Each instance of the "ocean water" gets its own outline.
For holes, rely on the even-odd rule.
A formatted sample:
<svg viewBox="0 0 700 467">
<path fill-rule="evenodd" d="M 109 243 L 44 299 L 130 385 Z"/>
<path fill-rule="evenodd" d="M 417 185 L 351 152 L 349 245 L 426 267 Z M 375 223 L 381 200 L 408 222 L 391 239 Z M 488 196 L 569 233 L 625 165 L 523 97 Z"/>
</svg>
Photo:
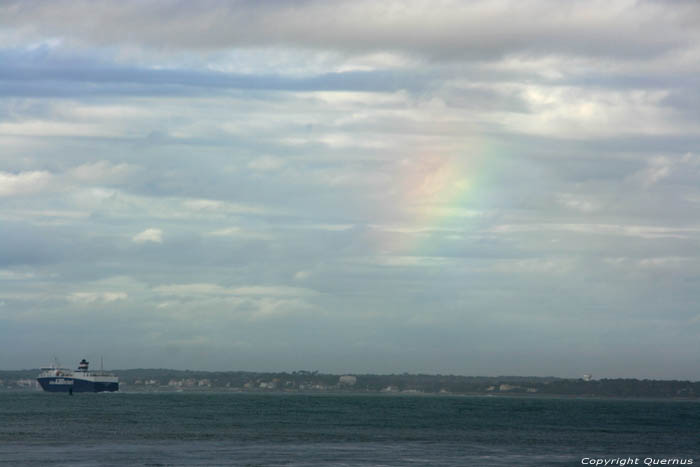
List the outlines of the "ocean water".
<svg viewBox="0 0 700 467">
<path fill-rule="evenodd" d="M 463 466 L 517 466 L 578 465 L 598 459 L 638 459 L 637 465 L 689 465 L 700 465 L 700 402 L 690 401 L 491 397 L 205 393 L 110 393 L 69 395 L 30 392 L 0 393 L 0 466 Z M 675 459 L 678 464 L 659 462 Z"/>
</svg>

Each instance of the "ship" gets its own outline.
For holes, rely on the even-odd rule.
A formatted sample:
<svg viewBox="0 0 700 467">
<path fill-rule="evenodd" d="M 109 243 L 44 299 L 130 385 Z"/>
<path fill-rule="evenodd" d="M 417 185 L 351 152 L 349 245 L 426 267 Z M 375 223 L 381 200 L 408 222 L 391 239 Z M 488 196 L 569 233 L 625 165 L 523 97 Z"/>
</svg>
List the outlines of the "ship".
<svg viewBox="0 0 700 467">
<path fill-rule="evenodd" d="M 89 362 L 83 358 L 79 364 L 77 370 L 62 368 L 56 363 L 49 367 L 45 367 L 41 368 L 41 373 L 37 376 L 37 381 L 44 391 L 51 392 L 65 392 L 71 394 L 75 392 L 113 392 L 119 390 L 119 381 L 117 376 L 102 370 L 98 371 L 89 371 Z"/>
</svg>

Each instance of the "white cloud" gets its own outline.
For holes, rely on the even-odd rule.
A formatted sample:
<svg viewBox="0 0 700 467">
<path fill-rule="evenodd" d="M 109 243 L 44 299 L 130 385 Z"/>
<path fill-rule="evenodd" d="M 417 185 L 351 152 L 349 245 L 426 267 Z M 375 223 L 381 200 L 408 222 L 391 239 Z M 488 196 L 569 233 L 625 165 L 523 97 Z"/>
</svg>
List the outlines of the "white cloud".
<svg viewBox="0 0 700 467">
<path fill-rule="evenodd" d="M 46 171 L 29 171 L 15 174 L 6 172 L 0 172 L 0 197 L 7 197 L 31 194 L 38 193 L 47 188 L 52 179 L 52 175 Z"/>
<path fill-rule="evenodd" d="M 252 160 L 248 163 L 248 167 L 252 169 L 262 171 L 266 171 L 277 170 L 285 166 L 285 161 L 279 158 L 271 156 L 262 156 Z"/>
<path fill-rule="evenodd" d="M 635 181 L 648 188 L 674 176 L 679 174 L 683 176 L 693 175 L 699 178 L 698 169 L 700 165 L 700 159 L 692 153 L 686 153 L 681 157 L 659 156 L 654 156 L 648 160 L 645 168 L 636 172 L 628 178 L 630 180 Z"/>
<path fill-rule="evenodd" d="M 162 295 L 177 296 L 208 295 L 218 295 L 227 293 L 227 289 L 217 284 L 207 283 L 190 283 L 188 284 L 173 284 L 157 286 L 153 290 L 157 293 Z"/>
<path fill-rule="evenodd" d="M 134 170 L 134 167 L 124 163 L 118 164 L 113 164 L 108 161 L 102 160 L 96 162 L 83 164 L 70 169 L 66 174 L 71 178 L 77 181 L 95 183 L 103 182 L 112 183 L 118 182 Z"/>
<path fill-rule="evenodd" d="M 315 307 L 304 301 L 299 299 L 262 298 L 255 303 L 256 309 L 251 315 L 251 320 L 261 320 L 293 314 L 296 315 L 309 313 L 317 311 Z"/>
<path fill-rule="evenodd" d="M 179 296 L 183 297 L 196 296 L 223 296 L 227 295 L 242 296 L 283 297 L 307 296 L 316 295 L 318 293 L 310 289 L 280 285 L 274 286 L 261 286 L 257 285 L 251 286 L 227 287 L 211 283 L 190 283 L 186 284 L 173 284 L 158 286 L 153 289 L 156 293 L 167 296 Z"/>
<path fill-rule="evenodd" d="M 149 242 L 158 243 L 162 243 L 162 237 L 163 233 L 161 229 L 149 228 L 140 233 L 136 235 L 132 238 L 133 242 L 138 243 L 144 243 Z"/>
<path fill-rule="evenodd" d="M 0 269 L 0 279 L 7 280 L 25 280 L 34 278 L 35 274 L 28 272 L 21 272 L 3 269 Z"/>
<path fill-rule="evenodd" d="M 523 232 L 533 232 L 564 231 L 587 234 L 612 235 L 650 239 L 673 238 L 679 239 L 695 237 L 700 233 L 700 227 L 649 226 L 628 224 L 609 224 L 587 223 L 570 224 L 550 223 L 533 223 L 531 224 L 504 224 L 495 226 L 488 229 L 491 232 L 505 234 Z"/>
<path fill-rule="evenodd" d="M 405 267 L 426 268 L 443 267 L 451 261 L 450 258 L 442 257 L 414 256 L 390 255 L 377 255 L 379 256 L 357 257 L 348 261 L 352 263 L 378 265 L 376 266 L 397 267 L 401 268 Z"/>
<path fill-rule="evenodd" d="M 97 124 L 83 123 L 40 120 L 25 120 L 14 122 L 4 122 L 0 123 L 0 134 L 4 135 L 15 136 L 44 137 L 48 136 L 67 137 L 116 137 L 120 135 L 116 129 Z"/>
<path fill-rule="evenodd" d="M 204 199 L 197 199 L 193 200 L 187 200 L 183 202 L 184 206 L 188 209 L 200 211 L 217 211 L 223 209 L 225 206 L 227 204 L 221 201 Z"/>
<path fill-rule="evenodd" d="M 183 207 L 190 211 L 210 213 L 216 213 L 224 215 L 242 213 L 264 213 L 269 211 L 265 207 L 249 205 L 238 203 L 217 200 L 205 199 L 190 199 L 182 201 Z"/>
<path fill-rule="evenodd" d="M 228 227 L 224 228 L 215 230 L 206 233 L 207 236 L 218 237 L 233 237 L 249 239 L 270 239 L 274 237 L 271 234 L 249 230 L 245 230 L 239 227 Z"/>
<path fill-rule="evenodd" d="M 236 295 L 270 296 L 284 297 L 285 296 L 306 296 L 315 295 L 318 293 L 310 289 L 286 286 L 247 286 L 243 287 L 233 288 L 232 293 Z"/>
<path fill-rule="evenodd" d="M 488 117 L 504 124 L 512 131 L 540 135 L 575 138 L 611 137 L 615 136 L 644 134 L 665 135 L 692 133 L 699 133 L 690 123 L 674 118 L 672 112 L 661 104 L 668 95 L 668 91 L 661 89 L 638 90 L 634 89 L 600 88 L 561 85 L 546 83 L 523 83 L 512 85 L 519 89 L 519 95 L 530 107 L 531 112 L 495 112 Z"/>
<path fill-rule="evenodd" d="M 208 235 L 215 236 L 237 236 L 241 234 L 243 230 L 239 227 L 229 227 L 227 228 L 219 229 L 209 232 Z"/>
<path fill-rule="evenodd" d="M 599 209 L 598 204 L 594 201 L 585 196 L 568 193 L 562 193 L 557 196 L 557 201 L 564 206 L 585 213 L 590 213 Z"/>
<path fill-rule="evenodd" d="M 160 302 L 156 305 L 156 309 L 168 309 L 168 316 L 173 319 L 189 321 L 195 311 L 201 319 L 216 322 L 224 315 L 229 319 L 241 319 L 245 321 L 265 320 L 293 314 L 297 316 L 319 312 L 318 307 L 307 300 L 318 295 L 316 291 L 304 288 L 284 286 L 258 286 L 226 287 L 212 283 L 165 284 L 154 288 L 152 292 L 168 300 Z"/>
<path fill-rule="evenodd" d="M 493 262 L 489 269 L 500 273 L 509 274 L 563 274 L 571 270 L 573 266 L 573 262 L 569 259 L 563 258 L 532 258 L 520 260 L 500 260 Z"/>
<path fill-rule="evenodd" d="M 629 179 L 637 182 L 647 188 L 656 184 L 663 179 L 669 177 L 671 174 L 675 165 L 673 161 L 667 157 L 657 156 L 648 161 L 647 167 L 633 174 Z"/>
<path fill-rule="evenodd" d="M 638 261 L 638 266 L 645 268 L 677 268 L 681 266 L 690 264 L 692 262 L 696 261 L 696 258 L 690 257 L 679 257 L 674 256 L 670 257 L 660 257 L 644 258 Z"/>
<path fill-rule="evenodd" d="M 296 272 L 293 276 L 295 280 L 302 281 L 308 279 L 311 275 L 311 271 L 301 270 Z"/>
<path fill-rule="evenodd" d="M 68 300 L 75 303 L 88 304 L 99 302 L 104 303 L 109 303 L 121 300 L 125 300 L 128 298 L 128 294 L 124 292 L 76 292 L 68 295 Z"/>
</svg>

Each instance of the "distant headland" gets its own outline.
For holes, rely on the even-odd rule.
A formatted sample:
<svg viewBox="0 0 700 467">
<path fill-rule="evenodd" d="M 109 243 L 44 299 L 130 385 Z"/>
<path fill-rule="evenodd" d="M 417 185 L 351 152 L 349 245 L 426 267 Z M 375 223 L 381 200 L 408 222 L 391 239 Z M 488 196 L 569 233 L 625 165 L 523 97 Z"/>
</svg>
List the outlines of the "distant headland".
<svg viewBox="0 0 700 467">
<path fill-rule="evenodd" d="M 315 371 L 271 372 L 175 370 L 167 369 L 129 369 L 112 371 L 120 378 L 120 391 L 129 392 L 217 391 L 244 392 L 286 392 L 419 394 L 556 396 L 674 398 L 695 399 L 700 397 L 700 381 L 619 379 L 595 379 L 587 375 L 581 378 L 499 376 L 495 377 L 416 374 L 326 374 Z M 0 390 L 29 390 L 38 389 L 35 378 L 40 370 L 24 370 L 0 371 Z"/>
</svg>

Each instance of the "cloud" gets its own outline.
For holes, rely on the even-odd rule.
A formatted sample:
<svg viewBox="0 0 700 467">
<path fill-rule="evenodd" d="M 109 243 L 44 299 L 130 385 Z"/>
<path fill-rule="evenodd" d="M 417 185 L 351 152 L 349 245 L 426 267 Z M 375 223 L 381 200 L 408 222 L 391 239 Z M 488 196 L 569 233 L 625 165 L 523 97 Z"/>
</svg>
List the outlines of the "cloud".
<svg viewBox="0 0 700 467">
<path fill-rule="evenodd" d="M 275 297 L 306 297 L 315 295 L 318 293 L 308 288 L 293 287 L 281 285 L 267 286 L 253 285 L 234 287 L 225 287 L 217 284 L 209 283 L 190 283 L 186 284 L 173 284 L 157 286 L 153 290 L 160 295 L 185 297 L 196 296 L 220 296 L 225 295 L 248 296 Z"/>
<path fill-rule="evenodd" d="M 170 316 L 178 316 L 189 321 L 192 310 L 199 310 L 200 318 L 215 322 L 225 316 L 234 319 L 251 322 L 280 319 L 294 315 L 297 319 L 320 311 L 317 306 L 308 300 L 318 296 L 317 292 L 309 289 L 286 286 L 253 286 L 227 287 L 211 283 L 191 283 L 187 284 L 173 284 L 158 286 L 152 290 L 161 297 L 168 297 L 169 301 L 159 302 L 156 308 L 169 310 Z"/>
<path fill-rule="evenodd" d="M 34 278 L 35 274 L 28 272 L 21 272 L 3 269 L 0 269 L 0 277 L 4 280 L 26 280 Z"/>
<path fill-rule="evenodd" d="M 205 97 L 229 90 L 268 91 L 290 91 L 301 92 L 324 91 L 386 92 L 402 89 L 420 90 L 425 86 L 429 75 L 416 71 L 378 69 L 374 70 L 324 71 L 306 72 L 301 76 L 296 76 L 281 70 L 255 70 L 249 73 L 198 68 L 193 70 L 182 66 L 156 69 L 138 64 L 122 63 L 116 58 L 103 53 L 92 57 L 79 57 L 65 56 L 58 50 L 20 50 L 0 48 L 0 59 L 5 65 L 0 71 L 0 96 L 46 97 L 127 96 L 200 96 Z M 79 107 L 72 109 L 72 113 L 79 117 L 91 117 L 101 120 L 116 116 L 134 115 L 135 109 L 116 104 L 99 108 Z M 7 123 L 0 126 L 0 130 L 7 132 L 50 131 L 56 135 L 68 129 L 56 124 L 52 126 L 35 122 L 33 126 L 25 125 L 21 127 Z M 91 126 L 86 122 L 72 131 L 87 131 Z M 156 131 L 152 140 L 158 141 Z"/>
<path fill-rule="evenodd" d="M 623 236 L 636 237 L 647 239 L 680 238 L 691 238 L 697 236 L 700 232 L 700 227 L 682 227 L 643 225 L 621 224 L 592 224 L 588 223 L 566 224 L 548 223 L 550 224 L 505 224 L 492 227 L 490 231 L 497 233 L 532 232 L 538 233 L 550 231 L 566 231 L 578 233 L 591 234 Z"/>
<path fill-rule="evenodd" d="M 136 235 L 132 238 L 133 242 L 138 243 L 144 243 L 149 242 L 158 243 L 162 243 L 162 230 L 153 228 L 149 228 L 140 233 Z"/>
<path fill-rule="evenodd" d="M 202 199 L 189 199 L 183 201 L 182 205 L 185 209 L 193 211 L 209 213 L 230 214 L 238 214 L 243 213 L 260 214 L 269 212 L 269 210 L 261 206 L 248 205 L 218 200 Z"/>
<path fill-rule="evenodd" d="M 279 297 L 290 296 L 307 296 L 316 295 L 317 293 L 311 289 L 286 286 L 247 286 L 243 287 L 237 287 L 232 290 L 232 293 L 239 295 L 266 296 L 275 296 Z"/>
<path fill-rule="evenodd" d="M 127 164 L 113 164 L 108 161 L 103 160 L 91 163 L 86 163 L 70 169 L 67 173 L 69 177 L 77 181 L 83 182 L 109 184 L 118 183 L 131 172 L 135 168 Z"/>
<path fill-rule="evenodd" d="M 506 1 L 496 3 L 483 1 L 469 2 L 449 1 L 438 4 L 423 0 L 415 0 L 386 4 L 369 1 L 345 1 L 329 3 L 317 0 L 300 3 L 292 0 L 266 3 L 247 1 L 167 4 L 153 1 L 141 2 L 22 2 L 20 8 L 17 0 L 4 3 L 0 13 L 0 21 L 24 37 L 34 37 L 39 34 L 101 45 L 143 45 L 163 49 L 211 50 L 238 47 L 264 47 L 282 45 L 289 47 L 341 50 L 356 53 L 399 51 L 436 58 L 481 57 L 507 54 L 517 50 L 549 54 L 576 54 L 621 57 L 646 57 L 663 54 L 676 47 L 687 46 L 689 37 L 697 37 L 697 30 L 688 19 L 697 13 L 697 5 L 690 2 L 676 2 L 670 10 L 662 3 L 653 1 L 633 2 L 569 2 L 565 7 L 553 0 L 529 2 Z"/>
<path fill-rule="evenodd" d="M 270 170 L 276 170 L 281 168 L 285 165 L 284 160 L 275 157 L 269 156 L 262 156 L 252 160 L 248 163 L 248 167 L 255 170 L 267 171 Z"/>
<path fill-rule="evenodd" d="M 697 261 L 697 258 L 693 257 L 654 257 L 652 258 L 644 258 L 638 261 L 639 267 L 646 268 L 678 268 L 685 265 L 691 261 Z"/>
<path fill-rule="evenodd" d="M 697 2 L 626 1 L 433 2 L 305 1 L 115 2 L 0 1 L 0 278 L 11 280 L 12 290 L 2 294 L 4 326 L 0 327 L 0 366 L 36 366 L 36 350 L 28 344 L 44 338 L 45 322 L 67 347 L 81 335 L 70 315 L 94 331 L 84 346 L 112 346 L 128 368 L 137 360 L 158 367 L 286 370 L 309 366 L 327 370 L 542 374 L 573 376 L 602 355 L 614 356 L 607 377 L 638 364 L 641 375 L 697 375 L 698 336 L 686 324 L 699 308 L 700 158 L 691 152 L 700 145 L 698 90 L 700 29 Z M 674 341 L 673 366 L 659 361 L 648 341 Z M 118 305 L 119 314 L 103 312 Z"/>
<path fill-rule="evenodd" d="M 315 307 L 302 300 L 296 299 L 262 298 L 258 301 L 256 309 L 251 316 L 251 320 L 264 320 L 276 317 L 282 317 L 286 315 L 303 316 L 318 311 Z"/>
<path fill-rule="evenodd" d="M 8 197 L 32 194 L 38 193 L 47 188 L 52 180 L 51 174 L 46 171 L 29 171 L 15 174 L 6 172 L 0 172 L 0 197 Z"/>
<path fill-rule="evenodd" d="M 580 211 L 584 213 L 589 213 L 597 210 L 598 207 L 595 201 L 586 198 L 575 194 L 567 193 L 562 193 L 557 196 L 557 201 L 564 206 L 576 210 Z"/>
<path fill-rule="evenodd" d="M 700 159 L 694 154 L 690 152 L 682 155 L 670 156 L 653 156 L 648 159 L 644 168 L 637 171 L 628 178 L 629 181 L 641 184 L 644 188 L 649 189 L 656 185 L 664 183 L 681 183 L 691 185 L 700 180 Z"/>
<path fill-rule="evenodd" d="M 307 280 L 311 275 L 311 271 L 301 270 L 296 272 L 295 272 L 293 277 L 295 280 L 302 281 Z"/>
<path fill-rule="evenodd" d="M 227 289 L 217 284 L 207 283 L 190 283 L 188 284 L 174 284 L 158 286 L 154 288 L 155 292 L 163 295 L 182 296 L 205 295 L 218 295 L 228 293 Z"/>
<path fill-rule="evenodd" d="M 217 237 L 226 237 L 242 239 L 274 240 L 275 236 L 270 233 L 251 231 L 253 230 L 245 230 L 239 227 L 227 227 L 204 233 L 206 236 Z"/>
<path fill-rule="evenodd" d="M 208 235 L 215 236 L 238 236 L 244 233 L 240 227 L 229 227 L 227 228 L 220 229 L 213 231 L 209 232 Z"/>
<path fill-rule="evenodd" d="M 128 294 L 124 292 L 74 292 L 68 296 L 68 300 L 75 303 L 86 304 L 99 303 L 97 302 L 105 303 L 109 303 L 121 300 L 125 300 L 128 298 Z"/>
</svg>

